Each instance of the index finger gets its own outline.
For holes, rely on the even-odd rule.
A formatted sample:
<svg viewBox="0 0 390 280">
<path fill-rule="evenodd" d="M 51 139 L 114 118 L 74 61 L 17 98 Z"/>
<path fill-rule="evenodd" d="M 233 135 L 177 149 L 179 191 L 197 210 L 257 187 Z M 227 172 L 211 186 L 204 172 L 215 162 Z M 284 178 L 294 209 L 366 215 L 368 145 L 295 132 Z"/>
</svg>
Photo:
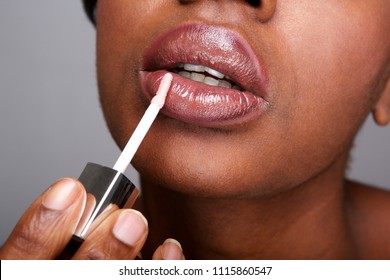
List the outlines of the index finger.
<svg viewBox="0 0 390 280">
<path fill-rule="evenodd" d="M 53 185 L 39 197 L 34 201 L 21 218 L 6 242 L 0 251 L 0 259 L 53 259 L 60 253 L 69 241 L 74 231 L 81 216 L 85 201 L 85 191 L 81 183 L 73 179 L 62 179 Z"/>
</svg>

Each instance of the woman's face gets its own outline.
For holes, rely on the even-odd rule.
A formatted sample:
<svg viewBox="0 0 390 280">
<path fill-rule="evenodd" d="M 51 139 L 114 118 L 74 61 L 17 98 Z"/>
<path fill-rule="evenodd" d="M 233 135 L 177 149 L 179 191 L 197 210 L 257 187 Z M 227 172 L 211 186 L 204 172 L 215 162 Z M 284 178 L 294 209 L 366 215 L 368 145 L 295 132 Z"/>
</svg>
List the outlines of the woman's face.
<svg viewBox="0 0 390 280">
<path fill-rule="evenodd" d="M 161 76 L 168 71 L 176 73 L 165 107 L 138 151 L 133 163 L 142 176 L 148 180 L 181 192 L 206 196 L 243 197 L 270 194 L 300 185 L 328 172 L 345 161 L 354 137 L 363 121 L 376 104 L 389 77 L 390 63 L 390 1 L 386 0 L 301 0 L 260 1 L 259 5 L 246 1 L 146 0 L 142 1 L 120 0 L 99 0 L 97 16 L 97 56 L 99 88 L 102 106 L 110 131 L 120 147 L 124 146 L 148 105 Z M 224 88 L 228 81 L 233 88 Z M 206 66 L 192 68 L 191 65 Z"/>
</svg>

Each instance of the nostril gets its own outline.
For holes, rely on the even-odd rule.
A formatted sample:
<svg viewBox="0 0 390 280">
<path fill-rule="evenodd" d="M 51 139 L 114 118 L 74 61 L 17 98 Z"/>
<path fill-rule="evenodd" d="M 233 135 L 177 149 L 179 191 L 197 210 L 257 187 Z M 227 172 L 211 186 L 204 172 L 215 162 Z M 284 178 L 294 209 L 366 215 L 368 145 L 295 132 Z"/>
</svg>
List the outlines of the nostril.
<svg viewBox="0 0 390 280">
<path fill-rule="evenodd" d="M 256 16 L 260 22 L 266 22 L 272 19 L 273 16 L 276 10 L 277 2 L 277 0 L 245 0 L 245 2 L 249 4 L 251 7 L 256 8 Z"/>
<path fill-rule="evenodd" d="M 247 0 L 245 1 L 251 5 L 251 6 L 256 7 L 260 7 L 260 0 Z"/>
</svg>

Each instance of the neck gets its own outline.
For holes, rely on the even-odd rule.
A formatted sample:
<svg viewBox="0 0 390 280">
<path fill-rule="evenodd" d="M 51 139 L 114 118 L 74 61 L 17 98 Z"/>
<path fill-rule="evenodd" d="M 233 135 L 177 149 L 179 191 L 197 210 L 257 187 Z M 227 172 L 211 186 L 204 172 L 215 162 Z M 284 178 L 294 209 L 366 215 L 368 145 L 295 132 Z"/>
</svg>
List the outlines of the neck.
<svg viewBox="0 0 390 280">
<path fill-rule="evenodd" d="M 354 254 L 349 236 L 345 205 L 343 172 L 334 173 L 341 168 L 332 167 L 309 182 L 288 191 L 268 198 L 235 199 L 222 199 L 195 197 L 175 192 L 142 179 L 143 193 L 142 201 L 145 215 L 149 221 L 150 231 L 149 240 L 144 253 L 146 257 L 150 256 L 153 250 L 167 238 L 176 238 L 182 245 L 186 259 L 336 259 L 353 258 Z"/>
</svg>

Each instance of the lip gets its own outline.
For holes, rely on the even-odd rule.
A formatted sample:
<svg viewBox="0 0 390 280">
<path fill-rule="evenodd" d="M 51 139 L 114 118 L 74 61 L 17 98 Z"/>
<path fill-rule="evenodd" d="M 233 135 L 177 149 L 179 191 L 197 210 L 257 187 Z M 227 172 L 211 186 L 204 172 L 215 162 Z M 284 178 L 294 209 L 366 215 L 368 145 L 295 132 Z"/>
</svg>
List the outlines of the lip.
<svg viewBox="0 0 390 280">
<path fill-rule="evenodd" d="M 269 97 L 267 86 L 267 78 L 265 70 L 256 54 L 247 41 L 233 31 L 222 27 L 196 23 L 182 25 L 167 32 L 156 39 L 147 50 L 143 58 L 143 64 L 140 73 L 140 79 L 142 91 L 149 100 L 153 97 L 158 88 L 160 81 L 165 74 L 184 63 L 207 66 L 230 77 L 242 90 L 232 89 L 209 85 L 186 78 L 173 72 L 173 81 L 164 106 L 161 112 L 169 117 L 191 124 L 213 128 L 218 128 L 245 123 L 257 118 L 267 109 Z"/>
</svg>

